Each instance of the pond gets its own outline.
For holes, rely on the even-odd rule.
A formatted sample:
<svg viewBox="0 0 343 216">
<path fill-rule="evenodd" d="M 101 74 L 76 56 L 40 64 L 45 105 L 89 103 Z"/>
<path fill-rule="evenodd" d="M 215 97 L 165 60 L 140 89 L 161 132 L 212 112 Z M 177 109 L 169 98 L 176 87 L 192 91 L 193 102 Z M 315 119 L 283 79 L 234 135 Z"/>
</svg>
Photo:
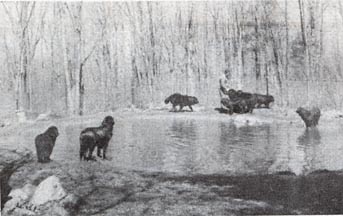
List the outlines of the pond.
<svg viewBox="0 0 343 216">
<path fill-rule="evenodd" d="M 343 122 L 338 119 L 330 121 L 323 119 L 317 129 L 306 130 L 299 118 L 284 119 L 271 117 L 267 118 L 258 114 L 236 115 L 230 116 L 217 114 L 187 113 L 135 114 L 114 115 L 116 122 L 108 151 L 109 160 L 94 162 L 79 162 L 79 134 L 84 127 L 98 126 L 104 116 L 79 117 L 72 119 L 63 119 L 52 122 L 42 121 L 31 124 L 23 124 L 12 130 L 13 133 L 2 131 L 1 145 L 14 147 L 18 145 L 34 150 L 34 137 L 53 124 L 59 128 L 60 133 L 51 158 L 53 162 L 47 164 L 29 163 L 12 177 L 13 187 L 22 185 L 28 181 L 34 182 L 47 176 L 56 175 L 61 178 L 66 190 L 85 199 L 87 204 L 82 206 L 79 215 L 90 215 L 96 211 L 100 215 L 140 215 L 147 211 L 147 215 L 176 215 L 227 215 L 231 213 L 241 215 L 264 214 L 341 214 L 343 210 L 342 191 L 343 172 L 317 172 L 311 176 L 306 174 L 320 170 L 343 170 L 342 141 Z M 299 176 L 285 175 L 285 171 L 294 173 Z M 126 200 L 117 207 L 119 200 Z"/>
<path fill-rule="evenodd" d="M 343 168 L 343 147 L 340 142 L 343 138 L 343 126 L 337 123 L 333 124 L 321 125 L 316 129 L 306 130 L 302 124 L 278 123 L 268 123 L 256 125 L 243 125 L 237 126 L 227 119 L 221 119 L 173 118 L 172 116 L 165 119 L 153 118 L 124 118 L 116 120 L 113 137 L 109 145 L 108 153 L 110 164 L 116 167 L 152 172 L 173 172 L 181 175 L 198 174 L 227 174 L 231 175 L 252 174 L 266 174 L 286 171 L 290 171 L 296 174 L 305 174 L 319 169 L 338 170 Z M 60 135 L 57 141 L 52 158 L 58 161 L 79 160 L 79 134 L 82 129 L 89 126 L 95 126 L 98 124 L 74 124 L 61 129 Z"/>
</svg>

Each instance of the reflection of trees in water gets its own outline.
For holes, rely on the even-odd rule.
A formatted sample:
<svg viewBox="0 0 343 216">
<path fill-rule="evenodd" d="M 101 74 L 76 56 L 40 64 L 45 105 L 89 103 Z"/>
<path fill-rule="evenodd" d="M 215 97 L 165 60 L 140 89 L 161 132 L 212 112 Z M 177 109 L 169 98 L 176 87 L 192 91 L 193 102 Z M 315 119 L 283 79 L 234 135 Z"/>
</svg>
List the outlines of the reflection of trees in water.
<svg viewBox="0 0 343 216">
<path fill-rule="evenodd" d="M 135 151 L 135 156 L 134 160 L 138 163 L 134 166 L 140 166 L 148 169 L 151 168 L 159 170 L 162 168 L 161 161 L 163 161 L 163 147 L 165 144 L 165 138 L 163 133 L 164 121 L 146 120 L 142 120 L 138 121 L 134 120 L 134 121 L 130 122 L 132 128 L 130 141 L 133 146 L 131 150 Z M 128 153 L 131 154 L 131 152 Z"/>
<path fill-rule="evenodd" d="M 235 171 L 241 172 L 250 171 L 255 171 L 261 173 L 267 172 L 269 166 L 273 163 L 274 159 L 274 148 L 272 142 L 274 135 L 272 134 L 270 125 L 256 126 L 251 126 L 247 125 L 242 127 L 237 127 L 233 124 L 229 124 L 222 122 L 220 124 L 220 139 L 221 145 L 219 155 L 221 155 L 225 161 L 229 162 L 231 168 Z"/>
<path fill-rule="evenodd" d="M 319 162 L 320 161 L 317 154 L 318 152 L 318 147 L 320 146 L 321 142 L 321 136 L 319 130 L 316 128 L 308 128 L 304 130 L 303 134 L 298 137 L 297 141 L 300 147 L 303 148 L 304 154 L 305 154 L 304 158 L 305 162 L 304 168 L 304 172 L 312 171 L 318 168 Z"/>
<path fill-rule="evenodd" d="M 197 138 L 196 129 L 196 123 L 195 125 L 194 121 L 186 121 L 174 120 L 170 128 L 171 136 L 174 139 L 179 142 L 190 144 L 194 142 Z"/>
<path fill-rule="evenodd" d="M 167 132 L 171 143 L 167 146 L 168 150 L 167 151 L 169 155 L 166 155 L 165 159 L 165 165 L 172 166 L 177 166 L 176 169 L 182 167 L 183 171 L 191 172 L 197 167 L 195 155 L 196 153 L 196 143 L 199 139 L 197 133 L 198 125 L 192 120 L 184 121 L 186 120 L 174 120 L 169 128 Z"/>
<path fill-rule="evenodd" d="M 296 177 L 292 176 L 268 175 L 258 175 L 229 177 L 227 181 L 228 185 L 233 185 L 232 194 L 231 196 L 247 200 L 257 200 L 264 201 L 268 203 L 273 203 L 273 207 L 282 206 L 283 210 L 281 214 L 342 214 L 343 210 L 343 204 L 342 193 L 343 189 L 342 180 L 342 176 L 336 173 L 325 173 L 327 174 L 300 176 Z M 273 213 L 277 215 L 281 213 Z"/>
<path fill-rule="evenodd" d="M 219 127 L 219 134 L 220 132 L 219 140 L 220 144 L 218 148 L 218 153 L 217 153 L 219 157 L 221 162 L 220 163 L 228 170 L 222 170 L 225 171 L 236 171 L 238 166 L 239 161 L 235 161 L 235 157 L 233 155 L 235 151 L 233 147 L 230 145 L 235 145 L 233 140 L 236 140 L 237 132 L 237 128 L 234 124 L 230 124 L 222 122 L 220 122 Z"/>
<path fill-rule="evenodd" d="M 296 146 L 292 138 L 292 134 L 294 134 L 293 128 L 292 128 L 287 124 L 276 124 L 272 126 L 274 127 L 269 127 L 268 135 L 268 139 L 267 139 L 269 151 L 269 155 L 266 155 L 266 157 L 272 157 L 271 162 L 272 163 L 268 169 L 268 173 L 298 173 L 298 167 L 296 161 L 293 160 L 298 157 L 298 151 L 296 151 Z"/>
<path fill-rule="evenodd" d="M 229 124 L 222 122 L 220 122 L 220 142 L 223 144 L 231 144 L 236 141 L 237 142 L 235 138 L 237 135 L 237 127 L 233 124 Z"/>
<path fill-rule="evenodd" d="M 302 145 L 306 146 L 316 144 L 320 144 L 321 140 L 321 136 L 319 130 L 316 128 L 309 128 L 305 129 L 302 135 L 297 138 L 299 144 Z"/>
</svg>

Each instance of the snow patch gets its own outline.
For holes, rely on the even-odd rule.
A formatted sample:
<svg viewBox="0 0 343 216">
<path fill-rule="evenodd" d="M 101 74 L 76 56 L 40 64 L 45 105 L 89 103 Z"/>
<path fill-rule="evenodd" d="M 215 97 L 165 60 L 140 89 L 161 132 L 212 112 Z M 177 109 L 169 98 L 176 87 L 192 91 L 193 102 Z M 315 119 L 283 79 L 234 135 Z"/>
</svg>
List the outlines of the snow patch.
<svg viewBox="0 0 343 216">
<path fill-rule="evenodd" d="M 321 118 L 326 119 L 330 119 L 343 118 L 343 112 L 336 110 L 329 110 L 325 111 L 321 111 Z"/>
<path fill-rule="evenodd" d="M 234 124 L 239 127 L 244 126 L 260 126 L 260 125 L 273 123 L 273 120 L 271 119 L 261 117 L 256 115 L 250 114 L 242 114 L 238 115 L 234 115 L 232 119 Z"/>
</svg>

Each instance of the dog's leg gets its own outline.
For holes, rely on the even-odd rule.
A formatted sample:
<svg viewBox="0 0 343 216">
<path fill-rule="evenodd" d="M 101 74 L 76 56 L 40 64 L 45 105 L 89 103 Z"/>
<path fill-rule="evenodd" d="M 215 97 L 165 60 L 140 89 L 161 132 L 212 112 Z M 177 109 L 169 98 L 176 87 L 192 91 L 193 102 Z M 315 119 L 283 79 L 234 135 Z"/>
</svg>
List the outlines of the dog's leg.
<svg viewBox="0 0 343 216">
<path fill-rule="evenodd" d="M 101 149 L 98 145 L 97 150 L 97 156 L 100 157 L 101 157 Z"/>
<path fill-rule="evenodd" d="M 106 155 L 108 144 L 108 143 L 104 146 L 103 151 L 103 159 L 106 159 Z"/>
<path fill-rule="evenodd" d="M 92 155 L 95 148 L 95 144 L 93 144 L 89 149 L 88 161 L 89 160 L 95 160 L 95 159 Z"/>
</svg>

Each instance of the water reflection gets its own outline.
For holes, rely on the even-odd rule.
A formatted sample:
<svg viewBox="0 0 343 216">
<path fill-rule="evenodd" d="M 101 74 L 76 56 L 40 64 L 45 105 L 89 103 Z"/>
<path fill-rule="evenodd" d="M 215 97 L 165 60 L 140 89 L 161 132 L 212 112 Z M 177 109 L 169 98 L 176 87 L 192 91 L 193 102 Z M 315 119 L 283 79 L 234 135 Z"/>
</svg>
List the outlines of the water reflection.
<svg viewBox="0 0 343 216">
<path fill-rule="evenodd" d="M 267 124 L 255 126 L 248 125 L 238 126 L 227 121 L 188 119 L 166 119 L 168 120 L 152 119 L 128 119 L 117 122 L 108 150 L 108 155 L 113 166 L 149 171 L 176 172 L 182 174 L 202 173 L 207 174 L 217 173 L 240 174 L 262 174 L 288 171 L 298 174 L 304 174 L 321 169 L 336 170 L 343 168 L 343 147 L 340 143 L 343 138 L 343 134 L 339 133 L 343 128 L 339 126 L 305 130 L 301 127 L 291 126 L 284 124 Z M 60 134 L 53 155 L 53 159 L 63 161 L 78 160 L 79 142 L 78 138 L 81 130 L 88 125 L 70 125 L 60 129 L 65 132 Z"/>
<path fill-rule="evenodd" d="M 300 150 L 301 149 L 304 153 L 304 160 L 303 171 L 304 173 L 308 173 L 313 171 L 322 166 L 320 163 L 321 158 L 320 157 L 320 153 L 319 148 L 321 144 L 321 136 L 319 131 L 318 128 L 306 128 L 303 133 L 297 139 L 298 145 Z"/>
<path fill-rule="evenodd" d="M 173 120 L 172 124 L 167 131 L 167 135 L 169 135 L 173 141 L 179 145 L 190 145 L 195 142 L 196 139 L 197 141 L 196 127 L 196 123 L 195 125 L 194 120 L 186 121 Z"/>
<path fill-rule="evenodd" d="M 299 136 L 297 140 L 300 145 L 306 146 L 310 145 L 312 146 L 316 145 L 320 145 L 321 141 L 321 136 L 319 131 L 318 128 L 306 128 L 301 136 Z"/>
<path fill-rule="evenodd" d="M 164 170 L 168 171 L 179 172 L 181 171 L 187 174 L 195 172 L 197 165 L 196 156 L 196 152 L 195 148 L 197 143 L 195 142 L 199 140 L 197 133 L 197 126 L 193 120 L 185 121 L 173 120 L 171 125 L 167 128 L 166 133 L 167 142 L 163 158 Z"/>
<path fill-rule="evenodd" d="M 238 198 L 250 200 L 265 200 L 273 204 L 280 204 L 287 210 L 300 210 L 300 212 L 289 212 L 283 214 L 302 214 L 302 212 L 306 214 L 342 214 L 343 210 L 343 206 L 342 193 L 343 187 L 341 175 L 332 172 L 311 177 L 305 176 L 301 176 L 297 178 L 282 176 L 258 176 L 232 177 L 227 179 L 227 182 L 231 183 L 236 186 L 231 189 L 233 196 Z"/>
<path fill-rule="evenodd" d="M 220 142 L 224 144 L 223 148 L 227 148 L 222 150 L 219 154 L 229 160 L 230 164 L 230 170 L 227 171 L 239 174 L 246 173 L 252 173 L 256 172 L 261 173 L 267 173 L 269 168 L 274 161 L 275 151 L 275 145 L 271 144 L 274 138 L 271 134 L 271 129 L 270 125 L 254 126 L 250 126 L 246 125 L 241 127 L 237 127 L 233 124 L 229 124 L 221 122 L 220 125 Z M 227 154 L 223 154 L 223 152 L 227 152 Z"/>
</svg>

